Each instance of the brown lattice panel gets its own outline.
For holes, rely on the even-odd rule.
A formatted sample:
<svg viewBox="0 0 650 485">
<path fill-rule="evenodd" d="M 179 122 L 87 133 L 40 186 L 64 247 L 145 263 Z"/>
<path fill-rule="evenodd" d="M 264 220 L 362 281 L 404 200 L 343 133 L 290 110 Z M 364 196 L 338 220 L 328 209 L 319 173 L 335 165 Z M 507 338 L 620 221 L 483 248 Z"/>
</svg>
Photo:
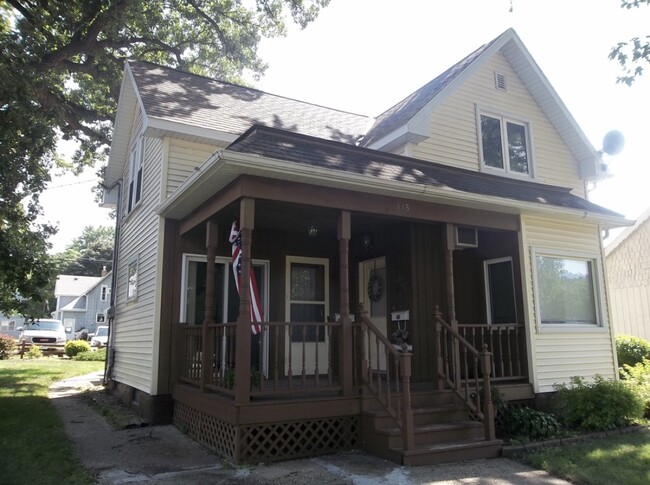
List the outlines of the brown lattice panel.
<svg viewBox="0 0 650 485">
<path fill-rule="evenodd" d="M 262 425 L 242 427 L 241 431 L 240 456 L 241 461 L 255 463 L 262 461 L 276 461 L 308 456 L 313 456 L 330 453 L 352 448 L 358 445 L 359 423 L 357 417 L 344 417 Z"/>
<path fill-rule="evenodd" d="M 234 426 L 218 419 L 200 412 L 182 403 L 176 402 L 174 408 L 174 413 L 173 424 L 182 431 L 197 441 L 206 445 L 220 455 L 231 461 L 235 461 L 236 437 L 236 431 Z"/>
</svg>

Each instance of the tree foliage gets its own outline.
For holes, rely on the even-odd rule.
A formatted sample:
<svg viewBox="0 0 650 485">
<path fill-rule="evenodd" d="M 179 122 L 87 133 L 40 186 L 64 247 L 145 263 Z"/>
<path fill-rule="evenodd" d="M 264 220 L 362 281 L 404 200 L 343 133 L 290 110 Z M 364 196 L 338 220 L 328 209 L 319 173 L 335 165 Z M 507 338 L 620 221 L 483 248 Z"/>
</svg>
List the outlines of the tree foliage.
<svg viewBox="0 0 650 485">
<path fill-rule="evenodd" d="M 110 272 L 112 267 L 112 263 L 114 243 L 114 229 L 111 227 L 100 226 L 98 227 L 88 226 L 83 229 L 82 234 L 74 239 L 65 251 L 54 256 L 54 259 L 57 264 L 57 274 L 75 275 L 82 276 L 100 276 L 103 268 Z"/>
<path fill-rule="evenodd" d="M 638 76 L 642 75 L 644 68 L 650 61 L 650 35 L 635 37 L 626 42 L 621 42 L 614 46 L 609 54 L 609 58 L 617 61 L 621 64 L 624 74 L 618 77 L 618 81 L 626 84 L 631 85 Z M 621 0 L 621 7 L 629 10 L 650 5 L 650 0 Z"/>
<path fill-rule="evenodd" d="M 8 0 L 0 3 L 0 150 L 3 156 L 0 172 L 0 311 L 10 313 L 20 308 L 21 298 L 38 298 L 38 290 L 55 270 L 47 259 L 48 237 L 56 230 L 49 226 L 34 223 L 40 213 L 39 197 L 54 165 L 65 165 L 78 171 L 105 158 L 111 139 L 112 120 L 115 113 L 124 63 L 128 59 L 145 60 L 231 81 L 240 81 L 245 73 L 260 76 L 266 67 L 257 54 L 260 39 L 284 34 L 288 16 L 302 28 L 312 21 L 329 0 Z M 60 138 L 76 140 L 79 144 L 72 161 L 64 163 L 56 154 L 56 143 Z"/>
</svg>

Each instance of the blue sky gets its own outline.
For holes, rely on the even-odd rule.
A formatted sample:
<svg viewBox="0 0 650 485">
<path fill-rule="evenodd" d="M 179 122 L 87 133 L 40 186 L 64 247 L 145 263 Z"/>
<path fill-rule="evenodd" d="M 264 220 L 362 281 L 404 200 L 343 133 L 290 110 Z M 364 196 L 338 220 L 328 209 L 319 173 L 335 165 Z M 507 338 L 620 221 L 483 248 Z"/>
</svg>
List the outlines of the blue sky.
<svg viewBox="0 0 650 485">
<path fill-rule="evenodd" d="M 500 0 L 467 0 L 461 1 L 419 0 L 333 0 L 316 21 L 303 31 L 292 28 L 286 38 L 263 41 L 260 53 L 269 65 L 268 73 L 254 85 L 268 92 L 357 113 L 376 116 L 480 46 L 513 27 L 565 104 L 596 149 L 601 148 L 603 135 L 614 128 L 624 134 L 627 143 L 622 153 L 608 160 L 612 177 L 599 183 L 589 196 L 591 200 L 633 219 L 650 206 L 650 191 L 647 187 L 650 176 L 650 72 L 630 88 L 615 82 L 621 70 L 607 56 L 612 46 L 631 37 L 650 35 L 650 7 L 627 11 L 620 8 L 620 0 L 512 0 Z M 95 208 L 90 189 L 94 183 L 94 169 L 76 178 L 56 178 L 42 197 L 47 219 L 61 224 L 60 234 L 53 239 L 55 252 L 61 251 L 87 225 L 112 225 L 104 209 Z"/>
</svg>

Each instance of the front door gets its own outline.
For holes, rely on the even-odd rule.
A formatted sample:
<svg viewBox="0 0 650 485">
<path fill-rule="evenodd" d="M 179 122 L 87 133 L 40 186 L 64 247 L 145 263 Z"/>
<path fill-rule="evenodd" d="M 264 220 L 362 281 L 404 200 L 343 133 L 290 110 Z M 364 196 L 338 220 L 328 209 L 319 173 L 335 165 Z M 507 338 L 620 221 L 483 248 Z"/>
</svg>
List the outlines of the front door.
<svg viewBox="0 0 650 485">
<path fill-rule="evenodd" d="M 289 322 L 294 323 L 286 338 L 287 352 L 285 364 L 286 373 L 291 369 L 291 375 L 314 374 L 324 374 L 328 372 L 328 360 L 329 338 L 324 325 L 300 325 L 300 323 L 325 323 L 328 314 L 329 304 L 329 260 L 321 258 L 298 257 L 288 256 L 286 260 L 286 313 Z"/>
<path fill-rule="evenodd" d="M 364 261 L 359 264 L 359 289 L 360 301 L 367 313 L 368 317 L 381 333 L 388 338 L 387 333 L 386 263 L 384 257 Z M 378 363 L 380 369 L 385 371 L 386 365 L 386 360 L 384 352 L 379 351 L 379 362 L 377 359 L 377 345 L 370 345 L 369 350 L 367 340 L 366 343 L 366 355 L 368 355 L 372 363 Z"/>
</svg>

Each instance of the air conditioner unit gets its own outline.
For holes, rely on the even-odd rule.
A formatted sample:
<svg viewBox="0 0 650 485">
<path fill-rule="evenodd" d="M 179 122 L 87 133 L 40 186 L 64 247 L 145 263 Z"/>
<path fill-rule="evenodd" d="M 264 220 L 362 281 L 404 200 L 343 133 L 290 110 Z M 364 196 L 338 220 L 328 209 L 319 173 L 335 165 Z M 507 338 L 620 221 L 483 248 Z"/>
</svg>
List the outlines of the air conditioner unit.
<svg viewBox="0 0 650 485">
<path fill-rule="evenodd" d="M 477 229 L 473 228 L 455 226 L 455 248 L 474 248 L 478 247 L 478 234 Z"/>
</svg>

